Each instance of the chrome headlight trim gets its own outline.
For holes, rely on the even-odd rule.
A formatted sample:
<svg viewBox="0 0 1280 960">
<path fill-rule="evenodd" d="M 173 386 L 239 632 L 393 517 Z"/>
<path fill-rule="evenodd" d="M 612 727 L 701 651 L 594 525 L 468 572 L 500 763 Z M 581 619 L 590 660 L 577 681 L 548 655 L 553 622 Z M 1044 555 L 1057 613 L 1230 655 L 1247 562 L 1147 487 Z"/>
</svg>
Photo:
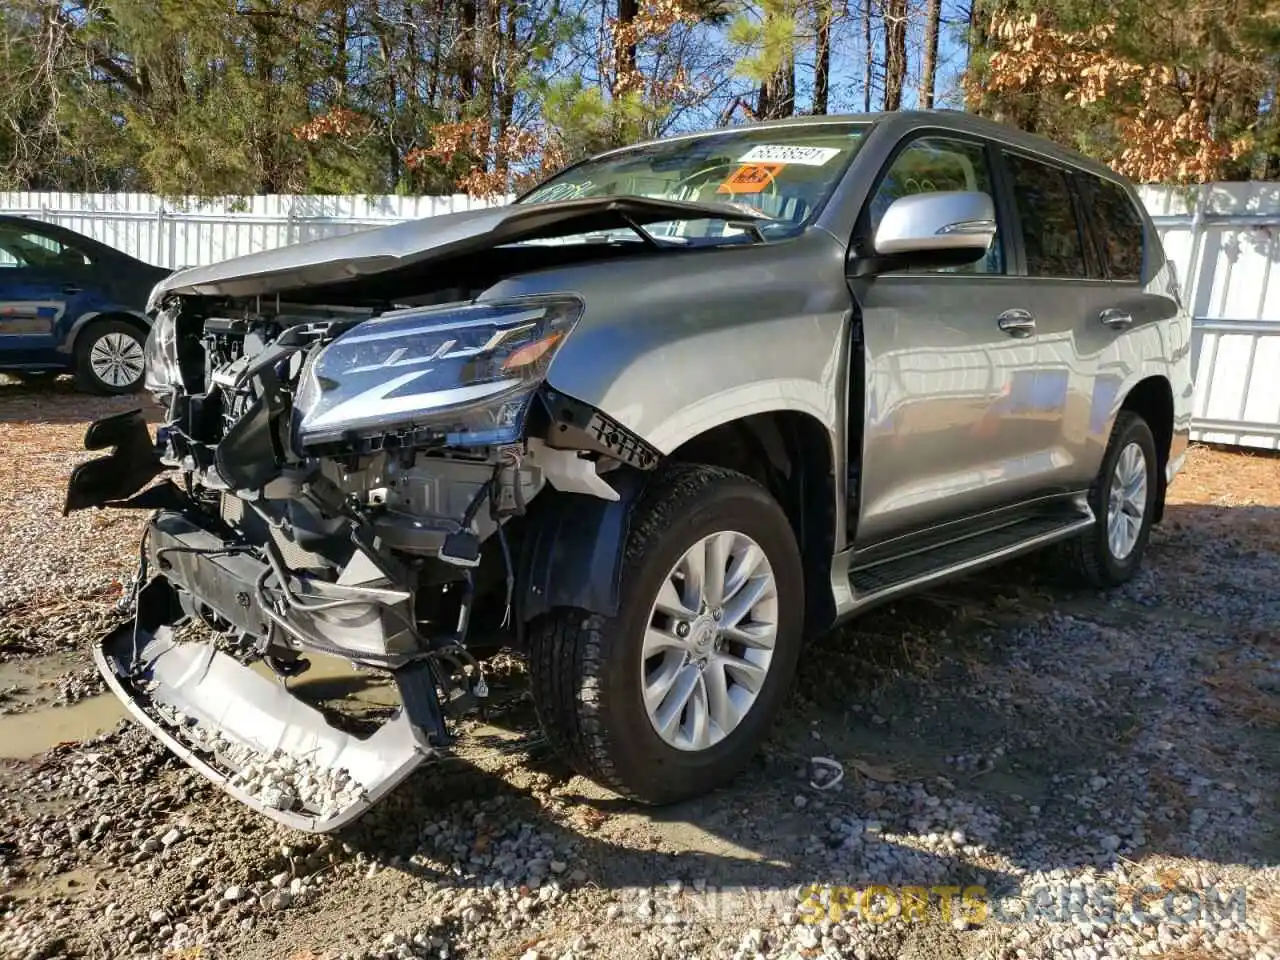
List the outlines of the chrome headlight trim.
<svg viewBox="0 0 1280 960">
<path fill-rule="evenodd" d="M 394 311 L 358 324 L 318 352 L 306 365 L 295 403 L 294 445 L 301 451 L 336 442 L 424 430 L 452 446 L 474 446 L 517 440 L 533 392 L 545 377 L 551 361 L 582 315 L 583 302 L 572 295 L 527 297 Z"/>
</svg>

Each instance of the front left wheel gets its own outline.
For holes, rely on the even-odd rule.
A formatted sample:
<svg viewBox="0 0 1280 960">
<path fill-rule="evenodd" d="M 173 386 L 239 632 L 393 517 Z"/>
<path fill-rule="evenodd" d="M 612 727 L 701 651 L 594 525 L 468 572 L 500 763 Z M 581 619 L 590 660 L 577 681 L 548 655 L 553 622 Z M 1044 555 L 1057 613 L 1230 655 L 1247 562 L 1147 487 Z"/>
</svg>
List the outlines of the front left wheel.
<svg viewBox="0 0 1280 960">
<path fill-rule="evenodd" d="M 93 324 L 81 333 L 76 343 L 75 380 L 79 389 L 98 394 L 119 395 L 137 392 L 143 384 L 145 335 L 133 325 L 121 320 L 104 320 Z"/>
<path fill-rule="evenodd" d="M 757 751 L 782 706 L 797 668 L 803 622 L 803 570 L 793 531 L 781 507 L 760 484 L 731 470 L 678 464 L 652 484 L 635 507 L 623 563 L 619 613 L 613 618 L 574 609 L 556 609 L 532 625 L 530 670 L 536 710 L 547 737 L 579 772 L 629 798 L 650 803 L 668 803 L 705 793 L 735 776 Z"/>
</svg>

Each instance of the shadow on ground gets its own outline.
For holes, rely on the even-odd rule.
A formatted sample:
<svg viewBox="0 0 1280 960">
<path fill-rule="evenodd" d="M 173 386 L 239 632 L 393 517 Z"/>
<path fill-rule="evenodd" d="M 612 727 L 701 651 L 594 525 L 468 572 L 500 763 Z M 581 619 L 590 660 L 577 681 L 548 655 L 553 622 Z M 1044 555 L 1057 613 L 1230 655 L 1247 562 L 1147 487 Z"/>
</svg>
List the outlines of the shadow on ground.
<svg viewBox="0 0 1280 960">
<path fill-rule="evenodd" d="M 1152 856 L 1207 859 L 1220 864 L 1280 861 L 1275 797 L 1280 777 L 1280 555 L 1252 547 L 1260 529 L 1280 531 L 1280 509 L 1172 505 L 1151 546 L 1148 572 L 1126 588 L 1105 595 L 1069 585 L 1051 555 L 1015 563 L 880 610 L 810 646 L 784 719 L 767 748 L 742 777 L 711 796 L 656 810 L 614 798 L 570 772 L 543 748 L 516 756 L 508 763 L 452 761 L 417 774 L 341 838 L 355 848 L 424 879 L 466 884 L 455 872 L 406 865 L 425 839 L 419 829 L 470 801 L 508 796 L 508 824 L 526 819 L 589 868 L 576 881 L 612 890 L 696 881 L 776 890 L 808 883 L 983 884 L 990 890 L 1015 887 L 1019 873 L 1092 866 L 1100 870 Z M 495 868 L 484 852 L 502 839 L 475 829 L 480 847 L 444 850 L 441 862 L 460 859 L 482 884 Z M 836 758 L 846 771 L 840 791 L 817 791 L 808 784 L 807 761 L 815 755 Z M 531 711 L 518 707 L 499 723 L 518 737 L 534 737 Z M 1230 688 L 1222 673 L 1238 665 L 1247 675 Z"/>
</svg>

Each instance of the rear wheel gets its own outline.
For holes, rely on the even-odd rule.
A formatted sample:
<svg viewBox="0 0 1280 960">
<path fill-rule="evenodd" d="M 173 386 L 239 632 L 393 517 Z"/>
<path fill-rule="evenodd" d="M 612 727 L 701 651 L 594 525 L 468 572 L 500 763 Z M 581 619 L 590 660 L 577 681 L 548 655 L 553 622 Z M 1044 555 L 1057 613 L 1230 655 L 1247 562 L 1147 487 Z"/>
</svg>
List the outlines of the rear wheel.
<svg viewBox="0 0 1280 960">
<path fill-rule="evenodd" d="M 1136 573 L 1144 556 L 1156 510 L 1158 491 L 1158 459 L 1153 435 L 1146 421 L 1132 411 L 1122 411 L 1117 418 L 1099 474 L 1089 494 L 1089 502 L 1096 518 L 1095 524 L 1069 546 L 1068 556 L 1079 575 L 1092 585 L 1103 588 L 1117 586 L 1126 582 Z"/>
<path fill-rule="evenodd" d="M 144 370 L 144 334 L 133 325 L 122 320 L 105 320 L 94 323 L 81 333 L 76 343 L 75 379 L 79 388 L 92 393 L 116 395 L 136 392 L 142 386 Z"/>
<path fill-rule="evenodd" d="M 579 772 L 632 799 L 661 804 L 705 793 L 738 773 L 756 752 L 784 701 L 796 669 L 802 631 L 803 573 L 794 535 L 784 511 L 760 485 L 739 473 L 717 468 L 678 464 L 645 494 L 634 513 L 624 561 L 620 610 L 614 617 L 561 608 L 540 619 L 531 629 L 531 678 L 538 717 L 548 737 Z"/>
</svg>

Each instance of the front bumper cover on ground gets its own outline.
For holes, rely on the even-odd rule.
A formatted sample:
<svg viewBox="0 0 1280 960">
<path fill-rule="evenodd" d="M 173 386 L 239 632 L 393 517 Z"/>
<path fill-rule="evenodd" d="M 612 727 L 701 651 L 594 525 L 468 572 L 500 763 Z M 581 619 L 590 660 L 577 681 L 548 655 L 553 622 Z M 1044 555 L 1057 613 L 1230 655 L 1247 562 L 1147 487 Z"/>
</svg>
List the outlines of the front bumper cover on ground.
<svg viewBox="0 0 1280 960">
<path fill-rule="evenodd" d="M 100 672 L 134 718 L 188 764 L 244 804 L 285 825 L 308 832 L 331 832 L 357 819 L 436 752 L 427 735 L 432 711 L 438 709 L 430 666 L 418 660 L 392 672 L 404 704 L 396 716 L 365 740 L 332 727 L 321 712 L 296 697 L 281 683 L 258 673 L 210 643 L 177 641 L 171 628 L 184 617 L 175 588 L 162 576 L 156 576 L 139 592 L 136 618 L 108 634 L 94 653 Z"/>
</svg>

